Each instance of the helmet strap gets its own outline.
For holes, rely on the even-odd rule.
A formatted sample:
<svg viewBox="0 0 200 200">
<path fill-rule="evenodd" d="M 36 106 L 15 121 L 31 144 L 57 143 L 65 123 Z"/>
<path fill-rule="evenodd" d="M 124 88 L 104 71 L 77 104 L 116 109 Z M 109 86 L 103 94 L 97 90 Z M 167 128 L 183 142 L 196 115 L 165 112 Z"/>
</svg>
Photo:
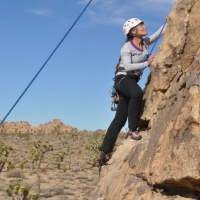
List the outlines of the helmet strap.
<svg viewBox="0 0 200 200">
<path fill-rule="evenodd" d="M 137 33 L 135 34 L 132 33 L 128 35 L 131 35 L 129 36 L 140 38 L 138 39 L 143 39 L 143 37 L 138 35 Z"/>
<path fill-rule="evenodd" d="M 134 37 L 136 37 L 140 39 L 143 39 L 143 37 L 138 35 L 139 34 L 130 34 Z"/>
</svg>

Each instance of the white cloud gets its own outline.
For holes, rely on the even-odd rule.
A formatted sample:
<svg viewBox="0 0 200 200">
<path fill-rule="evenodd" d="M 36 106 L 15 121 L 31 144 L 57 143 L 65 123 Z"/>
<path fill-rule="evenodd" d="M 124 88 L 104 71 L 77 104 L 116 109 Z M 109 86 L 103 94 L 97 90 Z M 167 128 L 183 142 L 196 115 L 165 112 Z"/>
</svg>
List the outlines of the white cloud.
<svg viewBox="0 0 200 200">
<path fill-rule="evenodd" d="M 51 17 L 51 11 L 50 10 L 42 9 L 37 9 L 35 10 L 31 10 L 30 13 L 41 16 L 46 17 Z"/>
<path fill-rule="evenodd" d="M 124 1 L 118 0 L 107 0 L 109 1 L 101 0 L 94 0 L 91 4 L 89 9 L 88 14 L 93 22 L 101 24 L 107 24 L 111 23 L 116 24 L 122 24 L 122 22 L 128 18 L 132 17 L 147 18 L 151 17 L 151 16 L 155 18 L 156 16 L 158 17 L 164 15 L 168 15 L 176 0 L 140 0 L 141 1 L 129 0 Z M 80 0 L 79 3 L 83 3 L 85 4 L 89 2 L 89 0 Z M 168 16 L 164 16 L 165 19 Z"/>
</svg>

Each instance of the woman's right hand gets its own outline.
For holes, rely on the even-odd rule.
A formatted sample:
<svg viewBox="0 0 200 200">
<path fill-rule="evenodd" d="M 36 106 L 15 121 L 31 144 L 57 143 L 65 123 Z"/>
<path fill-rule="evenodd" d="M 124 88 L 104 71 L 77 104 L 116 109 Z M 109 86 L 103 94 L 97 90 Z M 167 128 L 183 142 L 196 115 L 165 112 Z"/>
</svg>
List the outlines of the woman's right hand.
<svg viewBox="0 0 200 200">
<path fill-rule="evenodd" d="M 148 59 L 147 64 L 150 65 L 153 61 L 155 57 L 155 55 L 150 55 Z"/>
</svg>

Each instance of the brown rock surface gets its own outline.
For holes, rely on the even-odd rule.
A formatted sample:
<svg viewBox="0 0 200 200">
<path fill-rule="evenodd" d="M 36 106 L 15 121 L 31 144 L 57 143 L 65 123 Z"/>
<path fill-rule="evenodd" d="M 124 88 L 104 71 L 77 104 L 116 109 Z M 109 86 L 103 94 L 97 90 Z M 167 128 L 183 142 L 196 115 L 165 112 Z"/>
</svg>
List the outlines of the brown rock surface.
<svg viewBox="0 0 200 200">
<path fill-rule="evenodd" d="M 103 167 L 99 184 L 102 195 L 108 200 L 116 200 L 165 199 L 200 199 L 200 39 L 199 35 L 200 31 L 200 0 L 177 0 L 170 14 L 167 19 L 168 25 L 156 59 L 153 64 L 148 83 L 145 92 L 144 98 L 145 104 L 142 119 L 148 122 L 148 130 L 142 131 L 143 139 L 139 142 L 128 140 L 124 141 L 114 154 L 108 165 Z"/>
</svg>

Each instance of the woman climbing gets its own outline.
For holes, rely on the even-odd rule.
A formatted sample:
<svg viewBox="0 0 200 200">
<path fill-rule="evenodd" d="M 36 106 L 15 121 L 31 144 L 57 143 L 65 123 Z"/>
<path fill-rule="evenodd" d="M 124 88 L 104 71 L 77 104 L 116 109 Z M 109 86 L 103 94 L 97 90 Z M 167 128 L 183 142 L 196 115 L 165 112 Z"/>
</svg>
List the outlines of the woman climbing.
<svg viewBox="0 0 200 200">
<path fill-rule="evenodd" d="M 141 88 L 137 83 L 142 75 L 142 71 L 151 64 L 155 57 L 155 55 L 148 56 L 148 46 L 156 41 L 164 33 L 165 29 L 164 25 L 157 30 L 154 34 L 149 37 L 143 37 L 147 35 L 147 30 L 145 26 L 143 21 L 137 18 L 131 18 L 124 23 L 123 28 L 124 33 L 126 36 L 126 41 L 121 50 L 121 54 L 119 63 L 117 68 L 114 85 L 120 96 L 115 116 L 109 127 L 105 136 L 101 147 L 100 164 L 101 166 L 107 164 L 105 163 L 109 160 L 119 133 L 125 124 L 128 116 L 128 126 L 129 130 L 127 134 L 130 138 L 134 140 L 139 140 L 143 138 L 139 133 L 138 125 L 140 117 L 141 111 L 143 92 Z"/>
</svg>

